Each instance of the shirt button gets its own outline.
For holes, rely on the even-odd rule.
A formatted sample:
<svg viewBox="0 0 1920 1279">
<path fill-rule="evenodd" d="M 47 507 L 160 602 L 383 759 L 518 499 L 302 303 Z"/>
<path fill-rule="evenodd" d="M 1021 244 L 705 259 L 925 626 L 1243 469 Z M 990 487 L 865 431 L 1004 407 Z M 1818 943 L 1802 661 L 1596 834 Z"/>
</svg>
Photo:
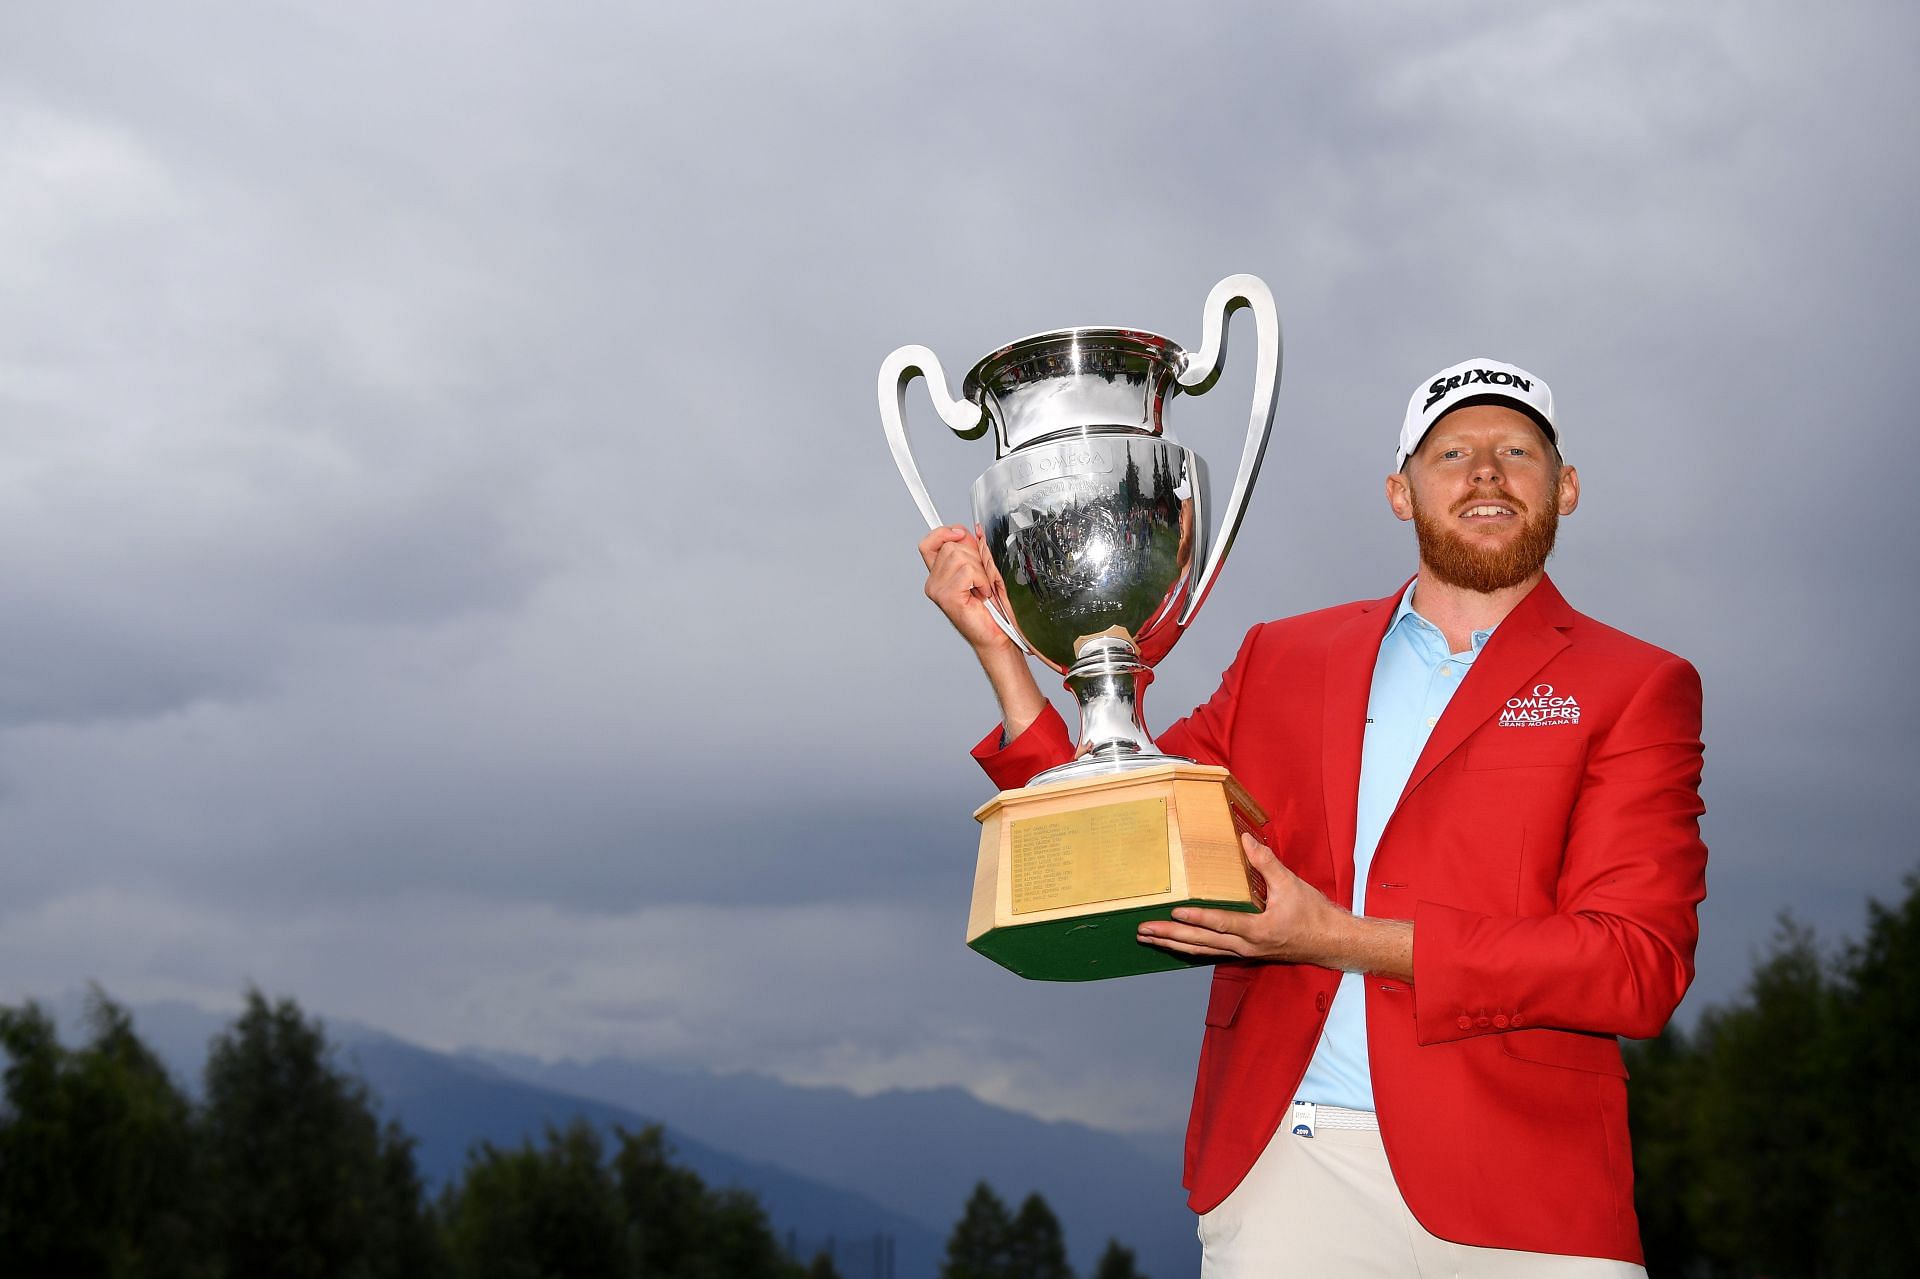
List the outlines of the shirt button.
<svg viewBox="0 0 1920 1279">
<path fill-rule="evenodd" d="M 1437 717 L 1429 717 L 1426 721 L 1427 726 L 1431 728 L 1437 725 Z"/>
<path fill-rule="evenodd" d="M 1441 675 L 1450 677 L 1455 674 L 1455 669 L 1451 663 L 1442 664 L 1441 671 Z"/>
<path fill-rule="evenodd" d="M 1493 1019 L 1493 1023 L 1496 1028 L 1504 1029 L 1509 1026 L 1509 1018 L 1505 1015 L 1495 1015 Z"/>
<path fill-rule="evenodd" d="M 1457 1026 L 1464 1031 L 1473 1028 L 1473 1021 L 1469 1016 L 1463 1015 L 1457 1018 Z"/>
</svg>

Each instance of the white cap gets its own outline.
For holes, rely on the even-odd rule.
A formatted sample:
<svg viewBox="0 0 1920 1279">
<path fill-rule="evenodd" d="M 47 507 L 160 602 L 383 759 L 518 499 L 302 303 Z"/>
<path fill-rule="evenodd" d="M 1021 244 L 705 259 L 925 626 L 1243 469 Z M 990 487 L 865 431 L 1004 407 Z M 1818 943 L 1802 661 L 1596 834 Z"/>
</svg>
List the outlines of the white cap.
<svg viewBox="0 0 1920 1279">
<path fill-rule="evenodd" d="M 1432 426 L 1449 411 L 1470 405 L 1493 403 L 1506 404 L 1528 415 L 1540 426 L 1557 449 L 1562 445 L 1555 420 L 1553 394 L 1545 381 L 1512 364 L 1488 358 L 1474 358 L 1449 367 L 1417 386 L 1409 401 L 1395 457 L 1395 470 L 1403 467 Z"/>
</svg>

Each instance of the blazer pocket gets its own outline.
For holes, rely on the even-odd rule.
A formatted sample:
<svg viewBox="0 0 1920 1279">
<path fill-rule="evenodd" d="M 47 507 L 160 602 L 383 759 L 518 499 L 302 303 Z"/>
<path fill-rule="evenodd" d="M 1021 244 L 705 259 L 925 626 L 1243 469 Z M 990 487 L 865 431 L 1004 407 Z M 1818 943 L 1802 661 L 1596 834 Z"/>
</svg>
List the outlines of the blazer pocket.
<svg viewBox="0 0 1920 1279">
<path fill-rule="evenodd" d="M 1484 730 L 1468 743 L 1464 766 L 1470 770 L 1538 766 L 1564 766 L 1580 763 L 1584 758 L 1587 736 L 1585 732 L 1565 727 L 1502 728 L 1497 725 Z"/>
<path fill-rule="evenodd" d="M 1210 1027 L 1226 1028 L 1232 1024 L 1246 990 L 1251 981 L 1251 975 L 1242 973 L 1236 969 L 1215 967 L 1204 1024 Z"/>
<path fill-rule="evenodd" d="M 1627 1073 L 1616 1036 L 1542 1028 L 1505 1032 L 1500 1037 L 1507 1054 L 1522 1060 L 1626 1078 Z"/>
</svg>

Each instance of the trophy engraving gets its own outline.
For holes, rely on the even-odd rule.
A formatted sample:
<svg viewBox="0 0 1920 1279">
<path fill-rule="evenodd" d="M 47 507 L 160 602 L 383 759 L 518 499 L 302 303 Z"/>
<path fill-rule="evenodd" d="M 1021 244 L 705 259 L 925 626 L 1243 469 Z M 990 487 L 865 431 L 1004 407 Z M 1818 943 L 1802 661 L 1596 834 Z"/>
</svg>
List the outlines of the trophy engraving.
<svg viewBox="0 0 1920 1279">
<path fill-rule="evenodd" d="M 1270 433 L 1280 378 L 1281 333 L 1271 293 L 1257 277 L 1236 274 L 1216 284 L 1205 303 L 1203 345 L 1195 354 L 1156 334 L 1125 328 L 1073 328 L 1036 334 L 987 355 L 966 374 L 957 400 L 934 353 L 922 346 L 901 346 L 882 363 L 878 404 L 895 464 L 930 529 L 944 524 L 915 464 L 905 427 L 905 391 L 920 377 L 943 423 L 965 440 L 993 433 L 995 459 L 971 487 L 971 508 L 994 571 L 988 610 L 1006 635 L 1063 677 L 1080 708 L 1076 756 L 981 808 L 982 852 L 968 943 L 1027 976 L 1074 980 L 1184 965 L 1177 956 L 1132 944 L 1131 922 L 1189 899 L 1252 910 L 1252 892 L 1230 887 L 1246 877 L 1233 827 L 1257 826 L 1266 819 L 1225 772 L 1158 751 L 1141 718 L 1142 693 L 1211 590 L 1244 515 Z M 1247 435 L 1217 531 L 1210 531 L 1208 471 L 1199 454 L 1166 435 L 1162 414 L 1175 397 L 1210 391 L 1224 368 L 1230 316 L 1250 310 L 1255 328 L 1254 394 Z M 1022 924 L 981 923 L 983 894 L 992 913 L 1012 912 L 1013 829 L 1051 813 L 1101 810 L 1151 801 L 1164 803 L 1164 839 L 1143 845 L 1132 821 L 1093 817 L 1048 828 L 1073 831 L 1075 879 L 1107 879 L 1135 891 L 1041 907 L 1022 891 Z M 1166 874 L 1133 871 L 1115 876 L 1091 868 L 1121 864 L 1100 849 L 1155 847 Z M 1034 931 L 1055 918 L 1080 920 L 1071 928 Z M 1104 927 L 1104 938 L 1059 938 Z"/>
<path fill-rule="evenodd" d="M 1024 818 L 1011 823 L 1013 914 L 1024 915 L 1044 910 L 1087 905 L 1166 892 L 1171 888 L 1167 859 L 1165 799 L 1148 799 L 1083 809 L 1053 817 Z"/>
</svg>

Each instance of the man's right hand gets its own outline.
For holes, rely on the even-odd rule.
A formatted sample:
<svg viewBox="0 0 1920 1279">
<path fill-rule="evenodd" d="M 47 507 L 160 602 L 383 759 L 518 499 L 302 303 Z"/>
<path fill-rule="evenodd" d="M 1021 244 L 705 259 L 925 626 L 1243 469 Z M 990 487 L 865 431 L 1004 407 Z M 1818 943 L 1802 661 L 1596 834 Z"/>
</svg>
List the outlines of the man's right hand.
<svg viewBox="0 0 1920 1279">
<path fill-rule="evenodd" d="M 928 573 L 925 592 L 973 649 L 991 683 L 1002 712 L 1003 729 L 1009 741 L 1023 732 L 1046 707 L 1046 700 L 1033 677 L 1024 650 L 1004 633 L 987 609 L 986 601 L 993 596 L 996 572 L 979 532 L 949 525 L 930 531 L 918 546 Z"/>
<path fill-rule="evenodd" d="M 994 650 L 1014 646 L 988 611 L 985 601 L 993 596 L 994 570 L 981 537 L 958 526 L 945 526 L 931 530 L 917 547 L 929 573 L 924 591 L 965 639 L 983 657 Z"/>
</svg>

